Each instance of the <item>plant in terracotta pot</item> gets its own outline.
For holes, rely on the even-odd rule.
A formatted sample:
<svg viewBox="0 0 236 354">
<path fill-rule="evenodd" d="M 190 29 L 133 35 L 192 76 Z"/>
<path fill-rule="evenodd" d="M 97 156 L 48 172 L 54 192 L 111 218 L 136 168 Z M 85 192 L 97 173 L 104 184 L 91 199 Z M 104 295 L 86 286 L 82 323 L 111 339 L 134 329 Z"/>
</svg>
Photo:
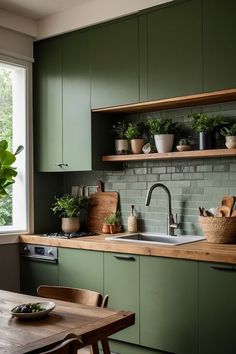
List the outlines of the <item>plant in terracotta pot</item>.
<svg viewBox="0 0 236 354">
<path fill-rule="evenodd" d="M 164 153 L 169 152 L 172 150 L 174 139 L 174 132 L 176 125 L 177 124 L 172 122 L 171 118 L 166 117 L 162 117 L 158 118 L 148 119 L 147 124 L 150 134 L 154 137 L 156 148 L 159 153 Z"/>
<path fill-rule="evenodd" d="M 115 138 L 115 150 L 116 154 L 121 155 L 130 153 L 129 152 L 129 142 L 127 138 L 125 136 L 125 132 L 127 128 L 127 126 L 126 122 L 122 121 L 120 123 L 120 121 L 118 122 L 112 126 L 112 133 L 114 134 Z"/>
<path fill-rule="evenodd" d="M 236 123 L 235 123 L 228 127 L 223 127 L 220 131 L 221 135 L 225 136 L 225 144 L 228 149 L 236 148 Z"/>
<path fill-rule="evenodd" d="M 143 122 L 132 122 L 134 123 L 129 123 L 127 128 L 125 132 L 125 136 L 130 142 L 131 146 L 131 150 L 133 154 L 138 154 L 142 153 L 142 147 L 144 146 L 145 140 L 143 136 L 144 136 L 145 130 L 145 126 Z"/>
<path fill-rule="evenodd" d="M 224 124 L 223 119 L 225 119 L 221 116 L 213 117 L 209 117 L 208 114 L 202 113 L 197 113 L 192 116 L 192 129 L 199 133 L 199 150 L 211 149 L 214 148 L 215 142 L 214 144 L 216 128 L 220 128 L 219 127 L 223 122 Z"/>
<path fill-rule="evenodd" d="M 176 146 L 177 150 L 181 152 L 182 151 L 187 151 L 191 150 L 191 145 L 192 143 L 190 139 L 188 138 L 183 138 L 179 140 L 179 144 Z"/>
<path fill-rule="evenodd" d="M 79 219 L 80 212 L 82 208 L 87 208 L 88 204 L 88 198 L 86 197 L 80 197 L 72 195 L 66 194 L 60 197 L 55 197 L 55 200 L 51 208 L 54 213 L 54 214 L 59 213 L 59 217 L 61 217 L 62 221 L 62 231 L 66 232 L 67 233 L 77 232 L 79 230 L 80 226 L 80 217 Z"/>
<path fill-rule="evenodd" d="M 115 212 L 117 213 L 112 213 L 107 216 L 104 221 L 102 228 L 102 232 L 105 233 L 110 233 L 112 234 L 119 231 L 120 230 L 119 223 L 119 212 Z"/>
</svg>

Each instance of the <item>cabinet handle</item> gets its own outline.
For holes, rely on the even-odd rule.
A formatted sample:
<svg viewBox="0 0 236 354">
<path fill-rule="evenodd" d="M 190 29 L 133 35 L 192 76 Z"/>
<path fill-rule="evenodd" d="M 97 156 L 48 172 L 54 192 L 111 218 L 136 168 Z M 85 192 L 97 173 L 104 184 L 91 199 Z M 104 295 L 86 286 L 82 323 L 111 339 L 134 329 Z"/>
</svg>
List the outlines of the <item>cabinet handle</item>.
<svg viewBox="0 0 236 354">
<path fill-rule="evenodd" d="M 132 256 L 127 256 L 129 255 L 125 256 L 127 255 L 115 255 L 114 257 L 119 260 L 125 260 L 132 261 L 136 261 L 136 258 Z"/>
<path fill-rule="evenodd" d="M 69 165 L 65 163 L 58 163 L 54 165 L 57 165 L 55 166 L 61 167 L 65 166 L 66 167 Z"/>
<path fill-rule="evenodd" d="M 230 272 L 236 272 L 236 267 L 230 266 L 211 266 L 212 269 L 215 270 Z"/>
</svg>

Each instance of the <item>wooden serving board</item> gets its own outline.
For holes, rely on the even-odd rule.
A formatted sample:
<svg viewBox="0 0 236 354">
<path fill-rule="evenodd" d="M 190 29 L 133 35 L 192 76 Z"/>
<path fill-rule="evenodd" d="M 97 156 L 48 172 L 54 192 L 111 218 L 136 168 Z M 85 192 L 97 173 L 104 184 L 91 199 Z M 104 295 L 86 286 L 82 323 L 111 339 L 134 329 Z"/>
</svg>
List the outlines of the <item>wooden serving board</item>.
<svg viewBox="0 0 236 354">
<path fill-rule="evenodd" d="M 119 196 L 117 192 L 96 192 L 98 193 L 91 194 L 89 204 L 88 212 L 87 227 L 87 231 L 99 233 L 101 233 L 102 227 L 103 222 L 104 224 L 104 220 L 109 214 L 114 213 L 117 211 L 118 203 L 118 198 Z"/>
</svg>

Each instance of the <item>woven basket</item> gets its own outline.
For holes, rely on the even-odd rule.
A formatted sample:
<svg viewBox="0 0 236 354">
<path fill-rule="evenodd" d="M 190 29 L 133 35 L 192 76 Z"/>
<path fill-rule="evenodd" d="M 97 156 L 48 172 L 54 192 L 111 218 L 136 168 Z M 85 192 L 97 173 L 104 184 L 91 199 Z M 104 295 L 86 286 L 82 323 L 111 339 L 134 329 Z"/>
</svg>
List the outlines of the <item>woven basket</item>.
<svg viewBox="0 0 236 354">
<path fill-rule="evenodd" d="M 206 237 L 208 242 L 215 243 L 227 244 L 228 243 L 235 243 L 236 241 L 236 217 L 205 217 L 199 216 L 199 223 L 205 236 Z"/>
</svg>

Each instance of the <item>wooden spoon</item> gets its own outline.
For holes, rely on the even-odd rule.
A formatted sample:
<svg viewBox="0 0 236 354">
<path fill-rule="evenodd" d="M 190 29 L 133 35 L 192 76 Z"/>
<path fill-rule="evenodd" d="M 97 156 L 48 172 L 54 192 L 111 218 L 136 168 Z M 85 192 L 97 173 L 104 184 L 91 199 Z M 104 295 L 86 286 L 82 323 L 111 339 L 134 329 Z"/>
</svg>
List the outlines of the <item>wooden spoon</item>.
<svg viewBox="0 0 236 354">
<path fill-rule="evenodd" d="M 232 211 L 235 203 L 235 197 L 233 196 L 224 196 L 222 200 L 222 206 L 225 206 L 229 208 L 230 210 L 230 215 Z"/>
<path fill-rule="evenodd" d="M 216 216 L 219 217 L 230 217 L 231 211 L 231 209 L 227 206 L 223 205 L 225 206 L 218 207 L 217 210 Z M 221 213 L 222 215 L 219 214 Z"/>
<path fill-rule="evenodd" d="M 232 217 L 236 217 L 236 210 L 234 210 L 232 211 L 230 216 Z"/>
</svg>

